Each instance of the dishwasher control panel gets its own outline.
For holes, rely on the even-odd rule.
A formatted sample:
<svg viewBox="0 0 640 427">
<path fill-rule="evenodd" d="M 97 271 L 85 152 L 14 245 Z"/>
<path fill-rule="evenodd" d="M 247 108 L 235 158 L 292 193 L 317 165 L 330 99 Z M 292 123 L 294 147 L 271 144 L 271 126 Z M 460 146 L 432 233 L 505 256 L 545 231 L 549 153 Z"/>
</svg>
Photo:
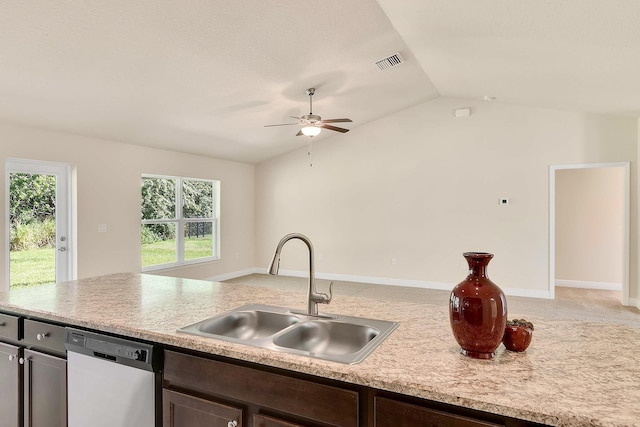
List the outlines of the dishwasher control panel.
<svg viewBox="0 0 640 427">
<path fill-rule="evenodd" d="M 154 370 L 153 361 L 153 346 L 149 344 L 144 343 L 73 328 L 66 328 L 65 335 L 65 346 L 68 351 L 72 351 L 98 358 L 106 359 L 118 363 L 148 370 Z"/>
</svg>

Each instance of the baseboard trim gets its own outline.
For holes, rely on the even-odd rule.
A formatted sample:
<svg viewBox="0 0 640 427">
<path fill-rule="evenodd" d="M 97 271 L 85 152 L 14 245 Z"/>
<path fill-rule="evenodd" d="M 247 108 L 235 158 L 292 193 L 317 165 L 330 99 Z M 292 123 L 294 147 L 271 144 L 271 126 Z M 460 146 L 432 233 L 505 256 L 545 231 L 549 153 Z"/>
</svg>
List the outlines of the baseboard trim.
<svg viewBox="0 0 640 427">
<path fill-rule="evenodd" d="M 618 291 L 622 291 L 622 283 L 597 282 L 587 281 L 563 280 L 556 280 L 555 285 L 561 287 L 580 288 L 584 289 L 607 290 Z"/>
<path fill-rule="evenodd" d="M 391 286 L 400 286 L 439 290 L 452 290 L 456 283 L 425 281 L 416 280 L 352 275 L 317 272 L 315 276 L 317 279 L 363 283 L 367 283 Z M 540 290 L 509 288 L 501 287 L 507 296 L 513 296 L 534 298 L 547 299 L 551 298 L 549 290 Z M 280 270 L 278 275 L 293 277 L 308 277 L 308 271 L 290 270 Z M 267 274 L 267 268 L 254 268 L 253 274 Z"/>
<path fill-rule="evenodd" d="M 640 299 L 638 298 L 629 298 L 628 302 L 628 306 L 634 306 L 639 309 L 640 309 Z"/>
<path fill-rule="evenodd" d="M 266 275 L 266 269 L 254 268 L 250 268 L 238 271 L 223 274 L 207 278 L 204 280 L 219 282 L 236 278 L 252 274 L 263 273 L 263 269 Z"/>
</svg>

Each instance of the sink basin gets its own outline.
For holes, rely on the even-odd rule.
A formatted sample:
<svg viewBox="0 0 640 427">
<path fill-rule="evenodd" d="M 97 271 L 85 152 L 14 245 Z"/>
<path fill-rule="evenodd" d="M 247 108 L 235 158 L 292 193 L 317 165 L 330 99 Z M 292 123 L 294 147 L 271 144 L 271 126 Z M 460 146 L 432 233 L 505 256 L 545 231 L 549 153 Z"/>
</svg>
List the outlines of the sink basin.
<svg viewBox="0 0 640 427">
<path fill-rule="evenodd" d="M 332 321 L 322 320 L 314 320 L 299 325 L 274 339 L 274 344 L 283 347 L 306 351 L 313 354 L 340 355 L 350 354 L 359 351 L 379 335 L 380 331 L 370 326 Z"/>
<path fill-rule="evenodd" d="M 366 357 L 394 331 L 398 324 L 393 322 L 355 317 L 330 314 L 315 316 L 294 312 L 287 308 L 255 304 L 251 304 L 179 329 L 180 332 L 268 349 L 280 352 L 303 355 L 315 358 L 350 364 L 359 363 Z"/>
<path fill-rule="evenodd" d="M 205 320 L 189 327 L 190 329 L 194 329 L 203 334 L 222 336 L 243 340 L 249 340 L 258 339 L 270 336 L 283 329 L 297 322 L 299 318 L 293 315 L 257 310 L 248 310 L 244 311 L 234 311 L 221 316 Z"/>
</svg>

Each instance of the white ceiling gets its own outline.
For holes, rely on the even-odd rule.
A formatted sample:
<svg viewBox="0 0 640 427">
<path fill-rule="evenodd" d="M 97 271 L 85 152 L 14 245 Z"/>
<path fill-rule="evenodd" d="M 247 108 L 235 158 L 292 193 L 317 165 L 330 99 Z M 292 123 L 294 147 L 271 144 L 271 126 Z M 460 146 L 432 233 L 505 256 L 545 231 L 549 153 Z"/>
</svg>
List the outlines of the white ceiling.
<svg viewBox="0 0 640 427">
<path fill-rule="evenodd" d="M 0 0 L 0 117 L 2 121 L 252 163 L 258 162 L 306 145 L 305 137 L 295 137 L 297 126 L 264 128 L 264 124 L 292 122 L 289 117 L 308 113 L 307 87 L 317 87 L 313 112 L 327 118 L 349 117 L 355 122 L 344 126 L 351 129 L 441 95 L 459 97 L 496 96 L 496 102 L 622 115 L 640 116 L 640 2 L 636 0 L 318 0 L 311 2 L 296 0 L 118 0 L 100 1 Z M 406 63 L 381 73 L 373 63 L 398 51 L 404 56 Z M 326 130 L 316 139 L 349 137 Z"/>
</svg>

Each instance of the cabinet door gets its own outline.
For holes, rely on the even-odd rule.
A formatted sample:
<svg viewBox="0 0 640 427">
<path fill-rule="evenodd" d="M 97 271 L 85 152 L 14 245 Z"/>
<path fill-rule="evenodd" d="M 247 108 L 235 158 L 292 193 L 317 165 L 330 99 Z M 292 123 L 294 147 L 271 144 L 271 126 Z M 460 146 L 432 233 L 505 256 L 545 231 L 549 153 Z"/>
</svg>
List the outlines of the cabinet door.
<svg viewBox="0 0 640 427">
<path fill-rule="evenodd" d="M 29 350 L 24 350 L 24 427 L 67 427 L 67 405 L 66 360 L 60 358 Z"/>
<path fill-rule="evenodd" d="M 432 427 L 498 427 L 505 424 L 497 424 L 483 421 L 433 409 L 384 398 L 375 397 L 375 427 L 413 427 L 417 426 Z"/>
<path fill-rule="evenodd" d="M 242 427 L 242 410 L 237 408 L 169 390 L 163 389 L 163 427 Z"/>
<path fill-rule="evenodd" d="M 316 425 L 328 425 L 344 427 L 357 427 L 362 425 L 359 412 L 359 393 L 356 391 L 272 372 L 170 351 L 164 351 L 164 383 L 166 388 L 191 390 L 195 394 L 217 396 L 223 396 L 230 401 L 247 402 L 269 412 L 286 414 L 293 419 L 309 419 Z"/>
<path fill-rule="evenodd" d="M 253 427 L 306 427 L 301 424 L 287 422 L 279 419 L 267 416 L 260 414 L 255 414 L 253 417 Z"/>
<path fill-rule="evenodd" d="M 21 381 L 22 365 L 19 364 L 21 348 L 16 346 L 0 343 L 0 396 L 0 427 L 18 427 L 22 426 L 21 419 L 22 394 Z"/>
</svg>

